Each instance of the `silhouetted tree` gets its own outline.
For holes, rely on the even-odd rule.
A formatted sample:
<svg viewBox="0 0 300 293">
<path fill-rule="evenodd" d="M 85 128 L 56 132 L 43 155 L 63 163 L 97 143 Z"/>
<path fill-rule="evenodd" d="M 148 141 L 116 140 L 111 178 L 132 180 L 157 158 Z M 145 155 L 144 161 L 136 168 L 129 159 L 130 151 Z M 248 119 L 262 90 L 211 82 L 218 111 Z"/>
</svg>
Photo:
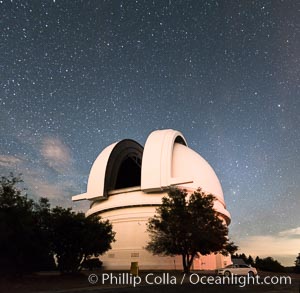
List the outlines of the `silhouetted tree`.
<svg viewBox="0 0 300 293">
<path fill-rule="evenodd" d="M 228 242 L 225 246 L 225 251 L 226 251 L 233 256 L 234 254 L 239 248 L 233 241 L 228 241 Z"/>
<path fill-rule="evenodd" d="M 251 255 L 249 255 L 249 256 L 246 263 L 252 266 L 254 266 L 254 261 Z"/>
<path fill-rule="evenodd" d="M 240 253 L 240 257 L 243 261 L 244 259 L 245 264 L 247 262 L 247 258 L 245 254 L 243 252 L 241 255 Z"/>
<path fill-rule="evenodd" d="M 237 260 L 241 260 L 244 262 L 241 262 L 247 264 L 247 259 L 246 255 L 242 253 L 243 254 L 239 254 L 237 253 L 233 255 L 232 258 L 233 263 L 237 263 Z"/>
<path fill-rule="evenodd" d="M 99 269 L 101 268 L 103 263 L 102 262 L 102 261 L 98 259 L 100 258 L 89 258 L 82 262 L 82 268 L 85 268 L 89 270 Z"/>
<path fill-rule="evenodd" d="M 20 177 L 16 177 L 11 174 L 7 177 L 1 177 L 0 184 L 0 235 L 1 239 L 0 244 L 0 270 L 2 273 L 15 274 L 22 274 L 23 272 L 32 270 L 31 259 L 31 253 L 34 249 L 33 239 L 35 238 L 33 211 L 33 201 L 24 196 L 21 195 L 21 191 L 16 185 L 22 181 Z"/>
<path fill-rule="evenodd" d="M 296 273 L 300 273 L 300 252 L 296 258 L 295 263 L 295 271 Z"/>
<path fill-rule="evenodd" d="M 58 207 L 51 209 L 48 199 L 42 198 L 36 203 L 32 200 L 22 195 L 21 189 L 16 185 L 23 181 L 19 178 L 12 175 L 0 178 L 0 273 L 4 274 L 20 274 L 27 272 L 52 269 L 56 268 L 53 255 L 57 256 L 59 269 L 63 272 L 74 272 L 80 269 L 80 265 L 87 257 L 100 255 L 109 249 L 112 241 L 114 241 L 114 235 L 111 224 L 107 221 L 103 221 L 99 222 L 99 218 L 96 216 L 85 217 L 84 213 L 76 213 L 70 209 L 66 209 Z"/>
<path fill-rule="evenodd" d="M 258 257 L 256 257 L 255 263 L 255 267 L 263 271 L 278 272 L 284 272 L 285 270 L 285 268 L 276 260 L 275 260 L 271 257 L 267 257 L 262 259 Z"/>
<path fill-rule="evenodd" d="M 162 198 L 162 203 L 157 209 L 157 215 L 150 219 L 148 223 L 148 229 L 150 236 L 150 241 L 146 248 L 154 254 L 165 255 L 181 255 L 184 271 L 189 273 L 194 257 L 199 254 L 204 255 L 216 252 L 220 252 L 224 254 L 228 254 L 228 249 L 232 249 L 232 243 L 227 239 L 228 231 L 227 227 L 219 217 L 213 208 L 215 197 L 210 194 L 205 194 L 200 188 L 189 196 L 185 190 L 173 188 L 169 191 L 168 196 Z"/>
<path fill-rule="evenodd" d="M 34 204 L 34 213 L 33 211 L 36 238 L 35 241 L 35 249 L 32 253 L 32 261 L 35 265 L 34 267 L 35 271 L 53 270 L 57 269 L 54 260 L 54 256 L 51 247 L 51 225 L 52 217 L 51 213 L 49 200 L 46 198 L 40 198 L 38 202 Z"/>
<path fill-rule="evenodd" d="M 93 255 L 97 256 L 102 254 L 111 248 L 111 243 L 114 239 L 115 234 L 112 230 L 112 225 L 107 221 L 99 221 L 99 217 L 95 216 L 85 217 L 84 213 L 76 213 L 69 208 L 65 209 L 60 207 L 52 209 L 51 215 L 52 225 L 52 237 L 51 242 L 53 251 L 57 258 L 58 267 L 61 272 L 72 273 L 76 272 L 81 269 L 81 264 L 89 257 Z"/>
</svg>

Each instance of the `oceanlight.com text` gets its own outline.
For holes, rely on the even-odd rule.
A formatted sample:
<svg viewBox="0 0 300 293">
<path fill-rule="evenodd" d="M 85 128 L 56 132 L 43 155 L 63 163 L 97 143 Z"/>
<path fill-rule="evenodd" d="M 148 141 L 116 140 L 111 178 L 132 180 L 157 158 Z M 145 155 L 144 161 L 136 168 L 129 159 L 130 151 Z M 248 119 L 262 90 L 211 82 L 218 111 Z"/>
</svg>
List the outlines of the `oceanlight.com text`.
<svg viewBox="0 0 300 293">
<path fill-rule="evenodd" d="M 258 276 L 251 276 L 247 275 L 245 276 L 231 275 L 230 277 L 224 276 L 205 276 L 194 273 L 188 276 L 184 276 L 189 279 L 188 280 L 189 283 L 194 285 L 198 284 L 207 285 L 221 285 L 230 284 L 237 285 L 240 287 L 244 287 L 247 285 L 291 285 L 291 276 L 268 276 L 262 277 Z"/>
<path fill-rule="evenodd" d="M 129 273 L 103 273 L 99 275 L 91 274 L 87 277 L 90 284 L 117 285 L 127 285 L 135 287 L 142 284 L 147 285 L 182 285 L 184 282 L 193 285 L 201 284 L 202 285 L 228 285 L 226 284 L 236 285 L 240 287 L 244 287 L 248 285 L 291 285 L 292 281 L 290 276 L 268 276 L 262 277 L 258 276 L 243 276 L 231 275 L 230 277 L 224 276 L 208 276 L 195 273 L 189 274 L 184 274 L 181 276 L 176 276 L 169 273 L 149 273 L 142 276 L 135 276 Z"/>
</svg>

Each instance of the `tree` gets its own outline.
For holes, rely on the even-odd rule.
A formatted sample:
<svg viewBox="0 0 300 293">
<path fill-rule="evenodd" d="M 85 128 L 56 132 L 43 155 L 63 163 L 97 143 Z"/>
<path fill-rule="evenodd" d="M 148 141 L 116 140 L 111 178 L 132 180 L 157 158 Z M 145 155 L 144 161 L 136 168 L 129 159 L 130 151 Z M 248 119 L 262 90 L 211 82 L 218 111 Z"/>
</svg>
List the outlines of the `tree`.
<svg viewBox="0 0 300 293">
<path fill-rule="evenodd" d="M 285 270 L 283 266 L 276 260 L 275 260 L 271 257 L 267 257 L 262 259 L 258 257 L 256 257 L 255 264 L 256 268 L 257 268 L 263 271 L 276 272 L 284 272 Z"/>
<path fill-rule="evenodd" d="M 36 238 L 34 242 L 35 242 L 35 249 L 32 253 L 32 262 L 35 264 L 34 269 L 40 271 L 53 270 L 57 269 L 54 260 L 54 256 L 51 247 L 51 230 L 52 218 L 49 200 L 46 198 L 40 198 L 37 203 L 34 203 L 33 218 L 34 216 L 34 226 Z"/>
<path fill-rule="evenodd" d="M 112 230 L 112 225 L 107 221 L 99 221 L 99 217 L 95 216 L 85 217 L 84 213 L 76 213 L 69 208 L 65 209 L 60 207 L 56 207 L 51 211 L 52 217 L 51 216 L 52 224 L 52 238 L 51 240 L 53 253 L 56 254 L 59 270 L 64 273 L 73 273 L 79 271 L 81 268 L 81 264 L 89 257 L 93 255 L 97 256 L 102 254 L 111 248 L 111 242 L 113 242 L 115 233 Z"/>
<path fill-rule="evenodd" d="M 0 184 L 0 233 L 1 237 L 0 246 L 0 270 L 2 274 L 15 274 L 20 275 L 24 272 L 33 270 L 33 265 L 31 261 L 31 252 L 34 251 L 34 242 L 35 236 L 33 213 L 34 206 L 33 201 L 22 195 L 21 189 L 17 187 L 18 183 L 23 182 L 19 176 L 15 177 L 12 173 L 7 177 L 1 177 Z"/>
<path fill-rule="evenodd" d="M 54 255 L 56 255 L 58 260 L 58 266 L 61 272 L 75 272 L 80 269 L 81 263 L 87 258 L 93 255 L 97 256 L 108 250 L 112 241 L 114 241 L 114 235 L 111 224 L 107 221 L 101 221 L 95 216 L 85 217 L 84 213 L 76 213 L 70 209 L 66 209 L 58 207 L 51 209 L 48 199 L 42 198 L 37 202 L 27 198 L 17 186 L 22 181 L 20 177 L 16 177 L 12 174 L 8 177 L 1 177 L 0 184 L 0 273 L 5 274 L 16 274 L 20 275 L 26 272 L 55 269 Z"/>
<path fill-rule="evenodd" d="M 249 265 L 254 266 L 254 261 L 252 256 L 250 254 L 248 257 L 243 253 L 241 254 L 236 254 L 232 256 L 236 259 L 240 259 L 244 261 L 244 263 L 248 264 Z M 257 258 L 258 260 L 259 262 L 259 258 Z"/>
<path fill-rule="evenodd" d="M 226 245 L 225 246 L 225 255 L 226 253 L 226 252 L 233 256 L 234 254 L 239 248 L 233 241 L 228 241 Z"/>
<path fill-rule="evenodd" d="M 22 196 L 22 189 L 17 185 L 22 182 L 21 177 L 11 174 L 7 177 L 1 177 L 0 184 L 0 233 L 1 237 L 0 246 L 0 271 L 4 274 L 14 274 L 21 275 L 26 272 L 45 270 L 51 270 L 55 269 L 55 264 L 53 256 L 50 249 L 49 227 L 50 219 L 50 205 L 47 199 L 43 198 L 37 203 L 30 199 L 28 199 L 26 194 Z"/>
<path fill-rule="evenodd" d="M 234 258 L 243 260 L 244 262 L 244 263 L 248 264 L 248 260 L 247 256 L 243 253 L 241 254 L 236 254 L 235 253 Z"/>
<path fill-rule="evenodd" d="M 254 261 L 252 256 L 250 254 L 249 256 L 246 263 L 252 266 L 254 266 Z"/>
<path fill-rule="evenodd" d="M 184 272 L 189 272 L 195 256 L 199 254 L 206 255 L 219 252 L 226 255 L 228 254 L 228 249 L 233 249 L 232 244 L 228 239 L 228 231 L 227 227 L 219 217 L 217 213 L 213 208 L 215 198 L 213 195 L 204 193 L 200 188 L 189 196 L 186 190 L 173 188 L 168 192 L 168 196 L 162 198 L 162 203 L 156 210 L 157 214 L 153 218 L 149 219 L 148 226 L 148 231 L 151 239 L 145 248 L 154 254 L 163 255 L 181 255 L 183 264 Z"/>
<path fill-rule="evenodd" d="M 300 273 L 300 252 L 296 258 L 295 263 L 295 271 L 296 273 Z"/>
</svg>

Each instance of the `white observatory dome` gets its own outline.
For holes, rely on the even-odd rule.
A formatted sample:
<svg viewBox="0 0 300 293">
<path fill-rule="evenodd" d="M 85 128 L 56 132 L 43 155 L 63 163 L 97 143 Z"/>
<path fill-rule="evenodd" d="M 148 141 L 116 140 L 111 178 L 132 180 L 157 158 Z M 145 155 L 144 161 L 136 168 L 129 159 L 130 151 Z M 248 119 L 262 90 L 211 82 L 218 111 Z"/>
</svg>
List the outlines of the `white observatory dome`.
<svg viewBox="0 0 300 293">
<path fill-rule="evenodd" d="M 127 139 L 114 143 L 104 149 L 96 159 L 91 169 L 87 186 L 87 192 L 74 196 L 72 200 L 91 200 L 91 205 L 86 215 L 99 214 L 102 218 L 107 219 L 113 224 L 113 229 L 116 233 L 116 242 L 112 244 L 112 249 L 101 258 L 106 268 L 111 269 L 122 269 L 127 268 L 131 261 L 139 261 L 140 267 L 146 269 L 174 269 L 174 265 L 181 268 L 181 260 L 176 257 L 168 257 L 154 256 L 144 249 L 149 238 L 146 226 L 149 218 L 155 214 L 155 210 L 161 203 L 162 197 L 166 196 L 169 189 L 173 186 L 186 189 L 190 194 L 199 187 L 207 193 L 213 194 L 216 199 L 214 205 L 215 209 L 226 224 L 230 224 L 230 215 L 226 208 L 221 185 L 212 167 L 197 153 L 188 147 L 185 139 L 180 132 L 170 129 L 153 131 L 148 137 L 144 148 L 138 143 L 133 140 Z M 230 258 L 219 255 L 210 255 L 195 261 L 194 268 L 203 269 L 211 269 L 224 266 L 231 262 Z"/>
</svg>

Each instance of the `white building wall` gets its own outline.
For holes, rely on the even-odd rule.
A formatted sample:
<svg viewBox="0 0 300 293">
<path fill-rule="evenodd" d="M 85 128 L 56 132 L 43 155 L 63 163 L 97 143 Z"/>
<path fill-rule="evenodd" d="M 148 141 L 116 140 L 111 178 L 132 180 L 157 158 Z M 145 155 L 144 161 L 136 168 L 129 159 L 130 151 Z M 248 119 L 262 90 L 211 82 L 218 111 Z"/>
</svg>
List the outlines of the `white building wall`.
<svg viewBox="0 0 300 293">
<path fill-rule="evenodd" d="M 112 245 L 112 249 L 100 257 L 103 262 L 104 269 L 129 269 L 132 262 L 138 262 L 140 269 L 149 269 L 153 270 L 166 269 L 182 269 L 181 258 L 180 256 L 174 257 L 169 257 L 155 256 L 148 252 L 145 248 L 149 239 L 147 231 L 147 225 L 148 219 L 154 215 L 156 207 L 152 206 L 146 207 L 135 207 L 118 209 L 105 212 L 101 214 L 102 219 L 107 219 L 113 224 L 113 229 L 116 233 L 116 240 Z"/>
<path fill-rule="evenodd" d="M 140 270 L 183 270 L 181 256 L 169 257 L 156 256 L 147 251 L 145 248 L 149 240 L 149 236 L 147 232 L 147 225 L 148 219 L 154 215 L 156 207 L 154 206 L 146 206 L 144 207 L 131 207 L 111 210 L 101 213 L 102 219 L 107 219 L 113 224 L 113 229 L 116 233 L 116 241 L 112 245 L 112 249 L 100 257 L 103 262 L 104 269 L 111 270 L 129 270 L 131 262 L 138 262 Z M 220 267 L 223 267 L 230 262 L 225 256 L 212 254 L 207 256 L 201 256 L 195 259 L 192 269 L 197 270 L 213 270 Z M 130 193 L 125 195 L 130 197 Z"/>
</svg>

